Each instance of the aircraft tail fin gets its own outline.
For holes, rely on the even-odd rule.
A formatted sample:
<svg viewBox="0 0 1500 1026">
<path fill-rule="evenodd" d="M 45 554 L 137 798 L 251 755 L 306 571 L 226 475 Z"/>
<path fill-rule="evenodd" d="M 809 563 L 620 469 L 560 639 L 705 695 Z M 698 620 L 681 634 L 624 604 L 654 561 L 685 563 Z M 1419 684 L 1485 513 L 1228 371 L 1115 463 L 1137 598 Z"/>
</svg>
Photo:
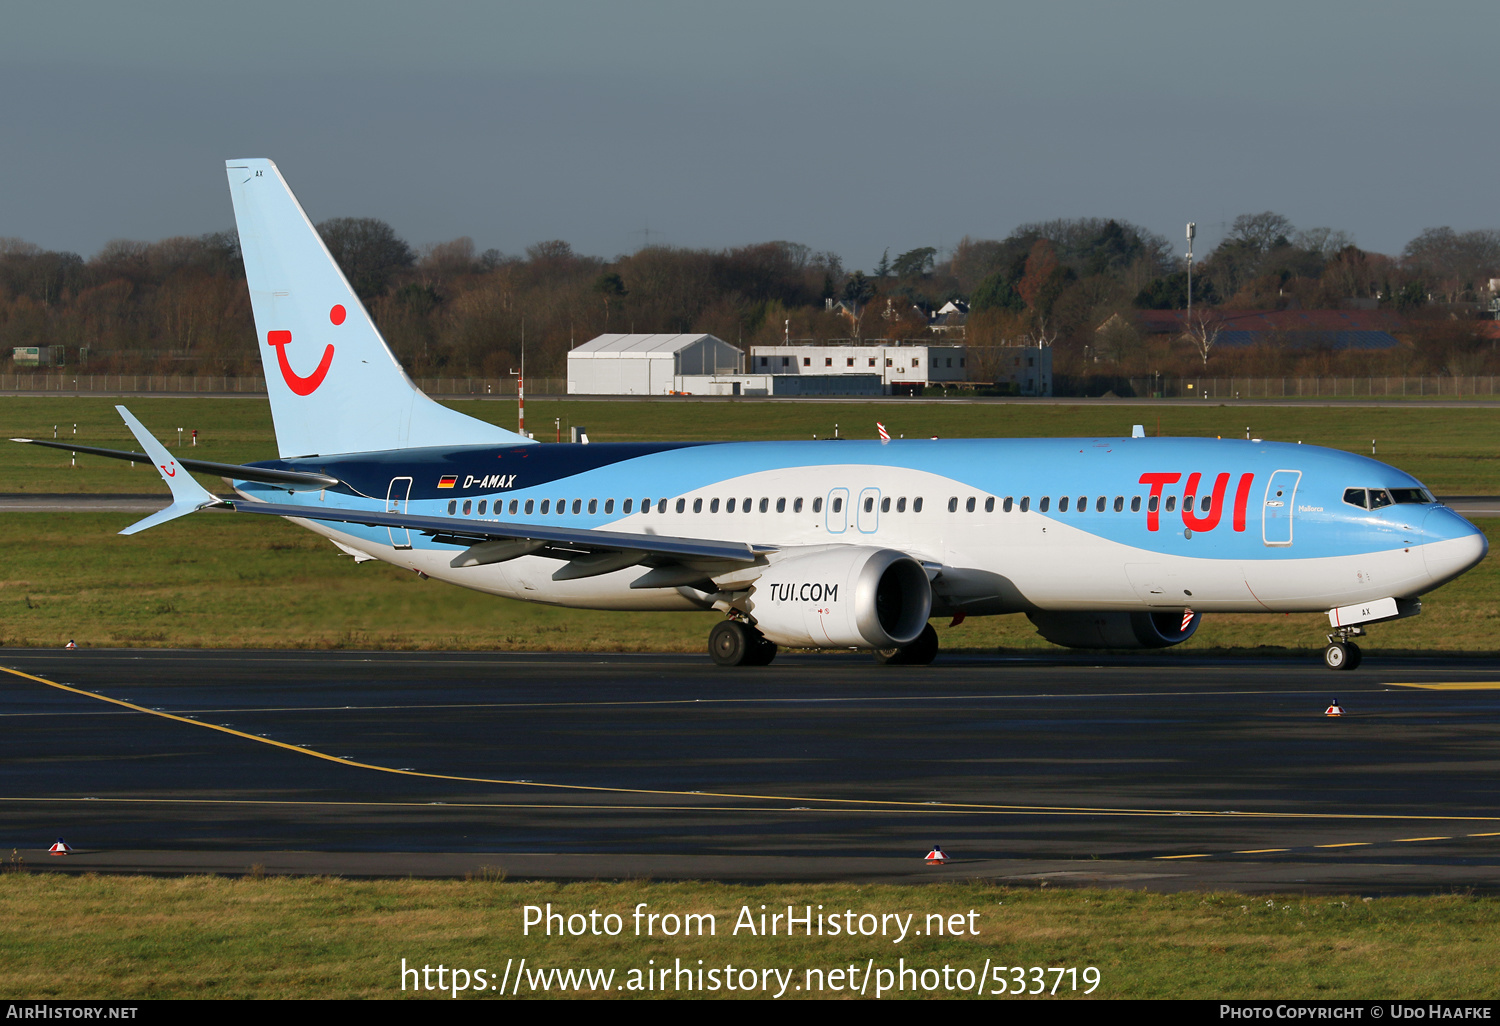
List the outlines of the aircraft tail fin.
<svg viewBox="0 0 1500 1026">
<path fill-rule="evenodd" d="M 525 437 L 443 407 L 418 390 L 397 361 L 275 165 L 270 159 L 227 160 L 226 165 L 280 456 L 285 458 L 431 446 L 523 443 Z"/>
</svg>

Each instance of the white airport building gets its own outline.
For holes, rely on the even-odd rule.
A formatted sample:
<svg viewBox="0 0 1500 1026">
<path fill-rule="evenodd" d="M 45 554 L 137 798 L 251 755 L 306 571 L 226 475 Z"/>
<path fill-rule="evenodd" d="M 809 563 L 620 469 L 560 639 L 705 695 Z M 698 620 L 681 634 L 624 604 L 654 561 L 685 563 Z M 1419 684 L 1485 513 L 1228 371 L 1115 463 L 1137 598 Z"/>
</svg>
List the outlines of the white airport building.
<svg viewBox="0 0 1500 1026">
<path fill-rule="evenodd" d="M 682 392 L 684 379 L 743 374 L 744 353 L 735 346 L 709 334 L 604 334 L 570 350 L 567 361 L 567 390 L 569 394 L 666 395 Z"/>
<path fill-rule="evenodd" d="M 968 381 L 967 349 L 963 344 L 879 341 L 866 343 L 792 344 L 751 347 L 750 373 L 782 375 L 879 375 L 883 394 L 919 393 L 927 384 Z"/>
</svg>

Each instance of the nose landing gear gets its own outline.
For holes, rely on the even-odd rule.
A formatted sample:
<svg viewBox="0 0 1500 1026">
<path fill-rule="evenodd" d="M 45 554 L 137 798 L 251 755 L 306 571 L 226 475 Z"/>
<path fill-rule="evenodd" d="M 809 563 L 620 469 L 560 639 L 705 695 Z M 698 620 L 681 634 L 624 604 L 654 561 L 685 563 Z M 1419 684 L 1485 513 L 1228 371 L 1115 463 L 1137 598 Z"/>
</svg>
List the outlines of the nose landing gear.
<svg viewBox="0 0 1500 1026">
<path fill-rule="evenodd" d="M 1357 668 L 1362 660 L 1361 649 L 1350 638 L 1364 635 L 1365 631 L 1359 627 L 1347 627 L 1339 627 L 1336 632 L 1327 636 L 1329 643 L 1324 652 L 1325 666 L 1332 670 L 1351 671 Z"/>
</svg>

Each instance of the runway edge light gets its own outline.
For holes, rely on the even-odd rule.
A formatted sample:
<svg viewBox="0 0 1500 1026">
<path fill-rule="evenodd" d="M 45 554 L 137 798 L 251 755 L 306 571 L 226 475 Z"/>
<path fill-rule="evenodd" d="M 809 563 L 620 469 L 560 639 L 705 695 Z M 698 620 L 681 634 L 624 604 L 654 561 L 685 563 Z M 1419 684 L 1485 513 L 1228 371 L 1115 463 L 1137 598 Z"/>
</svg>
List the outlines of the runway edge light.
<svg viewBox="0 0 1500 1026">
<path fill-rule="evenodd" d="M 950 859 L 938 845 L 934 845 L 931 851 L 926 855 L 925 860 L 927 865 L 941 865 Z"/>
<path fill-rule="evenodd" d="M 1338 717 L 1343 715 L 1344 711 L 1335 698 L 1325 711 L 1325 716 L 1334 717 Z"/>
<path fill-rule="evenodd" d="M 77 649 L 78 646 L 75 640 L 69 639 L 65 646 L 65 649 Z"/>
<path fill-rule="evenodd" d="M 50 855 L 59 856 L 70 854 L 74 850 L 68 845 L 67 845 L 63 838 L 59 837 L 55 843 L 47 850 Z"/>
</svg>

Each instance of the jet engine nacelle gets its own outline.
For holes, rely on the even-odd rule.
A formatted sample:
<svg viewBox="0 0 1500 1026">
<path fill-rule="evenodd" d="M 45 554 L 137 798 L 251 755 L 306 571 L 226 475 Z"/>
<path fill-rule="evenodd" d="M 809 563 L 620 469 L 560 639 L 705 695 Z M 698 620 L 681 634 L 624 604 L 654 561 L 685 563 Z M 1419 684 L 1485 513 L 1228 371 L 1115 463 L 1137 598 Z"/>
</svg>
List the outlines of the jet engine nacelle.
<svg viewBox="0 0 1500 1026">
<path fill-rule="evenodd" d="M 932 592 L 926 572 L 919 561 L 897 550 L 852 546 L 828 546 L 804 553 L 793 553 L 773 563 L 757 580 L 746 606 L 760 632 L 772 642 L 790 647 L 893 648 L 912 643 L 927 624 L 932 604 Z"/>
<path fill-rule="evenodd" d="M 1047 641 L 1066 647 L 1092 649 L 1136 649 L 1165 648 L 1184 642 L 1194 634 L 1201 620 L 1202 613 L 1193 614 L 1184 627 L 1184 611 L 1141 612 L 1028 612 L 1028 618 Z"/>
</svg>

